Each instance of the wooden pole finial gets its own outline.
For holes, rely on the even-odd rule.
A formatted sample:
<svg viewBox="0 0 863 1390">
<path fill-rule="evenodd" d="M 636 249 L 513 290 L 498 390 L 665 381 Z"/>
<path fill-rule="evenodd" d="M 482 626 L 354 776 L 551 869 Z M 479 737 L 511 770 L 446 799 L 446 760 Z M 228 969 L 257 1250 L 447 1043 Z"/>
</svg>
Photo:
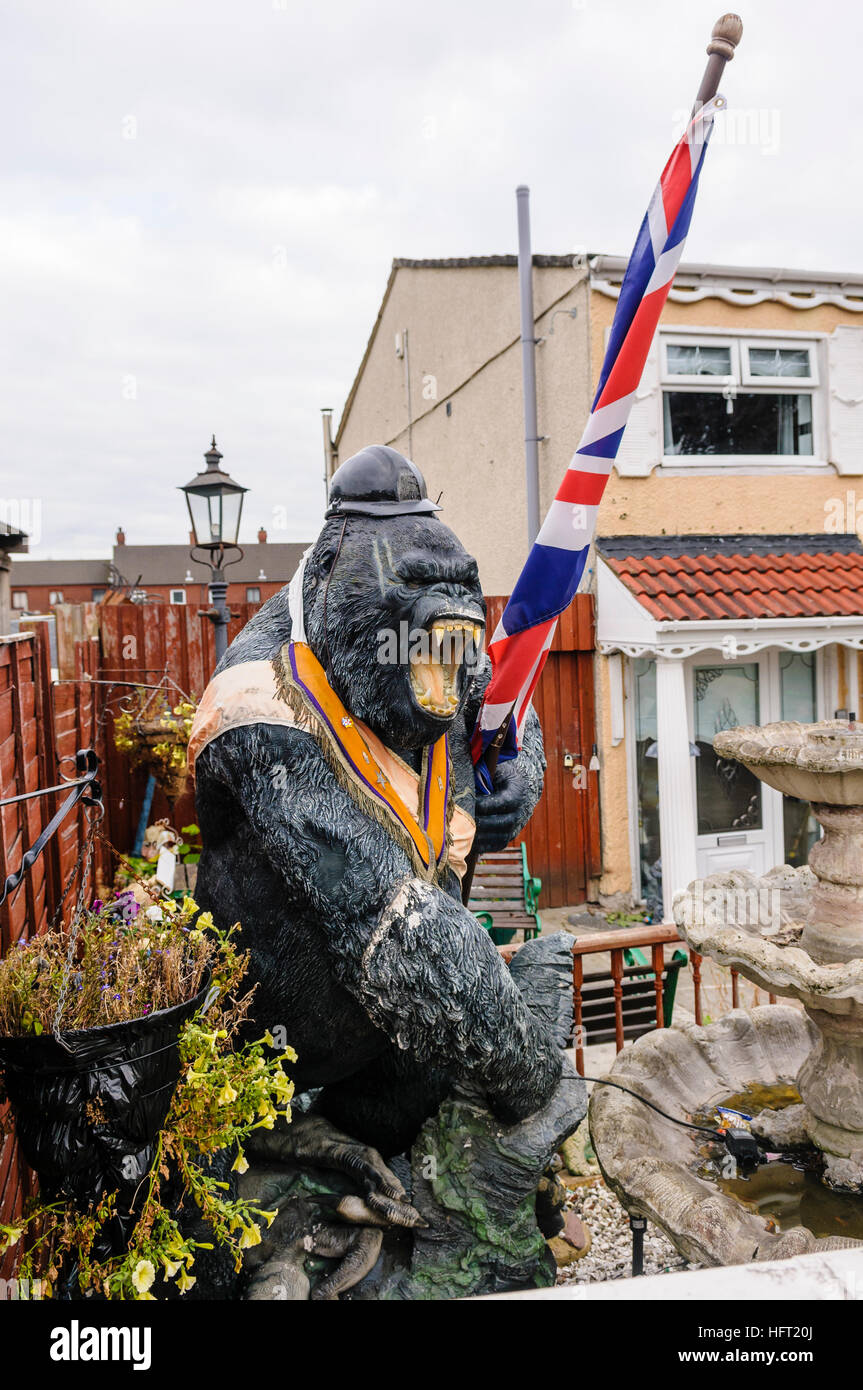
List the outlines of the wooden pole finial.
<svg viewBox="0 0 863 1390">
<path fill-rule="evenodd" d="M 714 98 L 726 63 L 732 59 L 742 35 L 743 25 L 739 16 L 729 13 L 721 17 L 713 27 L 711 39 L 707 47 L 708 61 L 697 96 L 693 112 Z"/>
<path fill-rule="evenodd" d="M 706 50 L 709 55 L 717 55 L 729 62 L 733 57 L 735 49 L 742 37 L 743 27 L 742 21 L 738 15 L 731 13 L 722 16 L 715 24 L 712 31 L 711 38 Z"/>
</svg>

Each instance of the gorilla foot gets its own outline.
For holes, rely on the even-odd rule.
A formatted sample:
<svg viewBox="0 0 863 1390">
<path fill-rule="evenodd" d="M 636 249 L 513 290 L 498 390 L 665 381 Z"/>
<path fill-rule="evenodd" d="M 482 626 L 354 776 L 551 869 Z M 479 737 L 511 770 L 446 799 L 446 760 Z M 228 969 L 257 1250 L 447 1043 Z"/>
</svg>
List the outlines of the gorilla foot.
<svg viewBox="0 0 863 1390">
<path fill-rule="evenodd" d="M 295 1112 L 291 1124 L 282 1124 L 270 1131 L 257 1131 L 253 1143 L 248 1146 L 249 1156 L 255 1160 L 294 1167 L 332 1170 L 345 1176 L 361 1189 L 362 1198 L 346 1193 L 338 1214 L 347 1222 L 374 1225 L 392 1225 L 411 1228 L 425 1223 L 408 1201 L 404 1187 L 376 1150 L 353 1139 L 339 1130 L 321 1115 Z"/>
<path fill-rule="evenodd" d="M 424 1220 L 408 1201 L 403 1185 L 375 1150 L 348 1137 L 321 1116 L 297 1113 L 292 1124 L 258 1132 L 254 1146 L 246 1146 L 253 1165 L 238 1181 L 242 1198 L 278 1213 L 270 1228 L 262 1233 L 261 1243 L 247 1252 L 244 1269 L 248 1276 L 245 1297 L 253 1301 L 332 1300 L 361 1282 L 376 1264 L 386 1230 L 408 1231 L 424 1225 Z"/>
</svg>

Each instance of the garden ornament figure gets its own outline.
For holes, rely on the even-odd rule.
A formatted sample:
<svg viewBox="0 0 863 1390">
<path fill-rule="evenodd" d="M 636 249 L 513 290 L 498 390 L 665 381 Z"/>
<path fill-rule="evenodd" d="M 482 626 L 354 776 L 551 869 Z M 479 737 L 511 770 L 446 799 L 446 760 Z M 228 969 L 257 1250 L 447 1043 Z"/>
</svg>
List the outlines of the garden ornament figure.
<svg viewBox="0 0 863 1390">
<path fill-rule="evenodd" d="M 460 902 L 460 877 L 475 833 L 482 851 L 500 849 L 522 830 L 541 795 L 544 763 L 538 719 L 529 715 L 519 756 L 500 766 L 491 795 L 476 799 L 469 741 L 491 666 L 481 650 L 486 613 L 476 563 L 437 515 L 418 468 L 389 447 L 374 445 L 345 462 L 333 476 L 326 522 L 290 584 L 267 602 L 232 643 L 199 707 L 189 746 L 203 846 L 196 897 L 221 926 L 240 920 L 255 984 L 254 1023 L 297 1049 L 296 1091 L 314 1093 L 309 1114 L 263 1137 L 258 1153 L 273 1184 L 272 1164 L 342 1170 L 360 1180 L 362 1201 L 344 1188 L 338 1214 L 361 1228 L 342 1267 L 312 1295 L 332 1296 L 374 1265 L 380 1244 L 375 1227 L 394 1225 L 414 1229 L 412 1269 L 384 1292 L 390 1296 L 445 1297 L 550 1278 L 531 1203 L 542 1168 L 585 1111 L 584 1088 L 563 1054 L 568 1028 L 569 937 L 541 938 L 521 949 L 518 971 L 508 971 L 485 930 Z M 302 1296 L 308 1289 L 303 1213 L 294 1205 L 280 1247 L 252 1278 L 252 1296 Z M 413 1148 L 412 1198 L 384 1162 Z M 445 1159 L 454 1125 L 470 1140 L 463 1162 Z M 337 1256 L 347 1248 L 343 1229 L 319 1253 Z"/>
</svg>

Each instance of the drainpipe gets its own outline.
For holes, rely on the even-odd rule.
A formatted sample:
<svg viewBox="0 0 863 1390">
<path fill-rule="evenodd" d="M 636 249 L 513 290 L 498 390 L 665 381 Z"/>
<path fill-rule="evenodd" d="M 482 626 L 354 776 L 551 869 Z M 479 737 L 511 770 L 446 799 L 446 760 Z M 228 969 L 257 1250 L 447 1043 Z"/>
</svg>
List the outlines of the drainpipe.
<svg viewBox="0 0 863 1390">
<path fill-rule="evenodd" d="M 412 429 L 413 425 L 412 412 L 412 400 L 408 329 L 403 329 L 403 352 L 405 375 L 405 386 L 407 409 L 408 458 L 413 460 Z"/>
<path fill-rule="evenodd" d="M 332 408 L 321 408 L 323 433 L 324 453 L 324 479 L 326 500 L 329 500 L 329 485 L 337 463 L 335 447 L 332 436 Z"/>
<path fill-rule="evenodd" d="M 532 258 L 530 232 L 529 188 L 523 185 L 516 188 L 518 232 L 518 257 L 525 437 L 525 470 L 528 543 L 532 545 L 539 531 L 539 485 L 535 350 L 536 346 L 532 278 Z"/>
</svg>

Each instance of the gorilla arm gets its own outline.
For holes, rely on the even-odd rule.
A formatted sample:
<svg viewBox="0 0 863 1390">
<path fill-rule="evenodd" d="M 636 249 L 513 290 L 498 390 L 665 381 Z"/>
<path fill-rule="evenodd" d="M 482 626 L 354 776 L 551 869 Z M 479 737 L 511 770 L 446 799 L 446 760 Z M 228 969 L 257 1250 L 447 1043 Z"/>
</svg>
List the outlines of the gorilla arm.
<svg viewBox="0 0 863 1390">
<path fill-rule="evenodd" d="M 231 789 L 268 858 L 285 883 L 287 898 L 312 908 L 324 937 L 335 977 L 362 1005 L 370 1021 L 398 1047 L 415 1057 L 476 1083 L 500 1120 L 515 1123 L 545 1105 L 562 1071 L 561 1054 L 546 1027 L 531 1013 L 486 932 L 460 903 L 414 874 L 406 854 L 383 828 L 364 813 L 337 781 L 313 739 L 304 732 L 260 725 L 226 732 L 205 750 L 209 767 Z M 286 771 L 283 779 L 272 776 L 279 765 Z"/>
</svg>

